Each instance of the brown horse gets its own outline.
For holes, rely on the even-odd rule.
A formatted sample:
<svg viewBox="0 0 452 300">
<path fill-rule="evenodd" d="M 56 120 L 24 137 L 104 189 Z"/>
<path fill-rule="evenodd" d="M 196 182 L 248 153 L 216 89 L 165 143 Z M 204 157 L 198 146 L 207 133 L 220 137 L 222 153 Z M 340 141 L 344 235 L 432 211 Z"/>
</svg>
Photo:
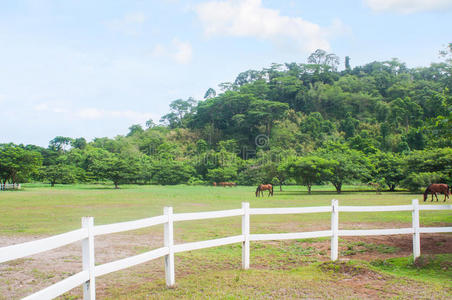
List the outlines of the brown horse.
<svg viewBox="0 0 452 300">
<path fill-rule="evenodd" d="M 438 200 L 437 193 L 444 194 L 445 196 L 443 203 L 444 202 L 446 201 L 446 196 L 448 200 L 449 198 L 450 193 L 449 186 L 446 184 L 430 184 L 426 189 L 424 193 L 424 202 L 426 201 L 429 193 L 433 194 L 432 195 L 432 200 L 431 200 L 433 203 L 433 196 L 434 194 L 438 203 Z"/>
<path fill-rule="evenodd" d="M 236 186 L 236 183 L 234 182 L 220 182 L 219 185 L 225 187 L 227 186 L 232 187 Z"/>
<path fill-rule="evenodd" d="M 268 190 L 269 192 L 268 196 L 273 196 L 273 186 L 270 184 L 261 184 L 257 187 L 256 192 L 256 197 L 259 197 L 261 195 L 263 198 L 263 191 Z"/>
</svg>

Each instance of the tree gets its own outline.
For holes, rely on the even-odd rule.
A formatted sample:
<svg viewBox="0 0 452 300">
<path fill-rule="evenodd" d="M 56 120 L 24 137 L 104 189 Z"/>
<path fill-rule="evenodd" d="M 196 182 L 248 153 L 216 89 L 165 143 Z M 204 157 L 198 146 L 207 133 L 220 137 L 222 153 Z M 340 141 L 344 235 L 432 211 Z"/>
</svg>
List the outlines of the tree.
<svg viewBox="0 0 452 300">
<path fill-rule="evenodd" d="M 327 66 L 331 68 L 331 70 L 336 71 L 337 67 L 339 64 L 339 57 L 336 55 L 332 53 L 328 53 L 325 51 L 321 49 L 317 49 L 316 51 L 311 54 L 308 58 L 308 63 Z"/>
<path fill-rule="evenodd" d="M 206 99 L 214 98 L 216 96 L 216 92 L 213 88 L 209 88 L 206 92 L 203 98 Z"/>
<path fill-rule="evenodd" d="M 346 118 L 340 122 L 340 129 L 345 133 L 345 137 L 348 138 L 355 136 L 356 130 L 359 125 L 359 120 L 356 119 L 352 117 L 350 113 L 347 113 Z"/>
<path fill-rule="evenodd" d="M 251 102 L 247 116 L 248 115 L 251 120 L 255 124 L 263 124 L 265 127 L 265 133 L 269 138 L 271 131 L 274 121 L 281 118 L 285 112 L 289 107 L 287 104 L 273 101 L 259 100 L 255 100 Z"/>
<path fill-rule="evenodd" d="M 32 151 L 26 150 L 18 146 L 12 144 L 0 146 L 0 178 L 4 185 L 7 182 L 15 183 L 24 182 L 28 180 L 32 175 L 38 171 L 42 163 L 42 156 L 36 151 Z"/>
<path fill-rule="evenodd" d="M 49 148 L 53 150 L 58 152 L 62 152 L 66 151 L 68 146 L 71 144 L 73 138 L 61 136 L 57 136 L 49 142 Z"/>
<path fill-rule="evenodd" d="M 127 153 L 115 154 L 98 148 L 92 157 L 92 161 L 89 168 L 97 177 L 110 180 L 114 183 L 115 189 L 119 189 L 119 184 L 133 181 L 137 179 L 140 171 L 140 166 L 138 158 Z"/>
<path fill-rule="evenodd" d="M 405 164 L 403 158 L 399 155 L 391 153 L 378 152 L 380 153 L 375 154 L 372 159 L 375 163 L 375 175 L 376 179 L 383 179 L 390 191 L 394 192 L 396 187 L 405 177 L 405 172 L 404 174 Z"/>
<path fill-rule="evenodd" d="M 85 138 L 81 137 L 79 138 L 77 138 L 71 141 L 71 145 L 73 148 L 82 149 L 82 150 L 86 148 L 87 144 L 87 142 Z"/>
<path fill-rule="evenodd" d="M 150 119 L 146 121 L 146 128 L 154 128 L 156 125 L 152 119 Z"/>
<path fill-rule="evenodd" d="M 172 185 L 184 183 L 187 183 L 190 178 L 195 174 L 194 168 L 188 164 L 184 162 L 172 160 L 159 160 L 154 166 L 154 172 L 153 179 L 157 184 L 168 185 Z"/>
<path fill-rule="evenodd" d="M 129 134 L 128 132 L 127 136 L 133 136 L 137 134 L 143 133 L 144 131 L 141 125 L 137 124 L 135 124 L 129 127 Z"/>
<path fill-rule="evenodd" d="M 170 113 L 163 116 L 160 121 L 168 124 L 170 128 L 185 127 L 184 117 L 188 116 L 193 112 L 194 106 L 197 102 L 191 97 L 186 100 L 178 99 L 171 102 L 170 107 Z"/>
<path fill-rule="evenodd" d="M 308 193 L 311 194 L 312 185 L 320 183 L 325 180 L 329 177 L 333 175 L 333 169 L 337 163 L 331 160 L 325 159 L 321 157 L 315 156 L 307 156 L 305 157 L 298 157 L 290 159 L 284 163 L 284 168 L 289 176 L 293 178 L 300 184 L 306 185 L 308 188 Z"/>
<path fill-rule="evenodd" d="M 225 167 L 213 169 L 208 170 L 206 178 L 211 182 L 220 182 L 235 181 L 237 178 L 237 169 L 233 167 L 229 166 L 230 167 Z"/>
<path fill-rule="evenodd" d="M 56 183 L 67 184 L 76 182 L 77 173 L 83 172 L 84 171 L 74 166 L 62 164 L 58 164 L 56 165 L 52 165 L 43 167 L 41 171 L 41 178 L 44 180 L 48 180 L 52 188 Z"/>
<path fill-rule="evenodd" d="M 345 68 L 348 73 L 351 69 L 350 62 L 350 58 L 349 56 L 345 56 Z"/>
<path fill-rule="evenodd" d="M 362 182 L 366 182 L 370 179 L 373 172 L 373 166 L 370 161 L 362 152 L 350 149 L 345 145 L 330 143 L 324 148 L 319 149 L 316 153 L 320 156 L 335 162 L 331 171 L 326 178 L 329 181 L 335 186 L 337 193 L 341 193 L 343 184 L 352 182 L 355 180 Z"/>
<path fill-rule="evenodd" d="M 287 171 L 285 167 L 283 162 L 287 157 L 295 154 L 293 150 L 276 147 L 271 147 L 269 151 L 259 151 L 257 157 L 257 164 L 259 165 L 260 177 L 263 181 L 259 183 L 267 184 L 266 183 L 278 184 L 280 187 L 280 191 L 282 191 L 282 186 L 285 182 L 288 176 Z"/>
</svg>

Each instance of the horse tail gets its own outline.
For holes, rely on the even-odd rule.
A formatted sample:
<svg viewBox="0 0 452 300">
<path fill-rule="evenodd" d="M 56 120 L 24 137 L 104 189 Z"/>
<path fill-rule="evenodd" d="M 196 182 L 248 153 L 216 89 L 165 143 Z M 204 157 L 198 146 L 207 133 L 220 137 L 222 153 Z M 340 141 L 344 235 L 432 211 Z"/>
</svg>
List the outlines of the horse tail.
<svg viewBox="0 0 452 300">
<path fill-rule="evenodd" d="M 258 185 L 255 193 L 256 195 L 257 198 L 258 196 L 258 194 L 260 190 L 260 186 Z"/>
</svg>

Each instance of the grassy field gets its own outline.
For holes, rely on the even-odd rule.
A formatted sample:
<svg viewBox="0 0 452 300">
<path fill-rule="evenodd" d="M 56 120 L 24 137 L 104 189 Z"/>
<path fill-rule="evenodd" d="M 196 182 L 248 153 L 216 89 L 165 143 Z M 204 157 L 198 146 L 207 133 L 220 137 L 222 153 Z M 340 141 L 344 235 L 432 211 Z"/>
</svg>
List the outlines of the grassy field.
<svg viewBox="0 0 452 300">
<path fill-rule="evenodd" d="M 194 186 L 123 186 L 117 191 L 112 186 L 80 185 L 57 186 L 53 188 L 42 185 L 26 185 L 22 191 L 12 191 L 0 192 L 0 235 L 34 234 L 49 235 L 79 228 L 81 216 L 95 216 L 95 224 L 104 224 L 153 216 L 162 214 L 163 206 L 174 206 L 174 212 L 191 212 L 240 208 L 242 202 L 250 202 L 250 207 L 285 207 L 330 205 L 332 199 L 338 199 L 340 205 L 385 205 L 408 204 L 415 198 L 422 199 L 422 195 L 403 193 L 385 193 L 378 195 L 374 192 L 364 190 L 368 187 L 345 187 L 346 191 L 341 194 L 336 194 L 331 186 L 314 187 L 312 195 L 308 195 L 304 188 L 290 186 L 284 188 L 284 192 L 275 191 L 275 197 L 255 198 L 254 187 L 237 187 L 233 188 Z M 342 213 L 340 220 L 341 224 L 363 222 L 411 223 L 411 212 L 390 212 L 388 213 Z M 329 214 L 307 214 L 300 216 L 290 216 L 252 217 L 252 224 L 263 222 L 268 224 L 291 220 L 298 221 L 302 218 L 304 223 L 314 223 L 330 225 L 324 222 L 330 218 Z M 441 212 L 421 212 L 421 223 L 425 225 L 439 225 L 452 222 L 452 215 L 447 211 Z"/>
<path fill-rule="evenodd" d="M 340 263 L 329 263 L 329 239 L 315 239 L 278 242 L 252 243 L 251 271 L 240 271 L 241 250 L 239 244 L 178 254 L 176 258 L 176 289 L 165 289 L 162 261 L 155 261 L 99 278 L 99 297 L 108 299 L 189 298 L 221 298 L 225 299 L 246 298 L 380 298 L 452 298 L 452 292 L 452 235 L 442 234 L 420 243 L 425 247 L 421 263 L 410 260 L 411 237 L 340 239 Z M 79 228 L 81 216 L 95 216 L 95 225 L 138 219 L 162 214 L 163 206 L 173 206 L 175 212 L 193 212 L 239 208 L 242 202 L 250 202 L 251 207 L 285 207 L 330 205 L 332 199 L 339 199 L 339 205 L 385 205 L 408 204 L 417 197 L 422 203 L 422 196 L 402 192 L 377 194 L 364 186 L 346 186 L 339 196 L 331 186 L 314 187 L 312 196 L 302 187 L 285 187 L 283 192 L 275 189 L 275 197 L 255 198 L 254 187 L 166 186 L 122 186 L 118 191 L 107 185 L 78 185 L 49 187 L 44 185 L 24 185 L 23 190 L 0 192 L 0 234 L 4 245 L 15 243 L 17 238 L 27 239 L 56 234 Z M 330 213 L 318 214 L 263 216 L 252 216 L 251 221 L 251 233 L 270 233 L 321 230 L 330 228 Z M 241 234 L 241 217 L 212 220 L 181 222 L 175 223 L 175 239 L 177 243 L 201 240 Z M 340 213 L 340 229 L 367 228 L 394 228 L 411 226 L 411 212 L 390 212 L 386 213 Z M 421 226 L 452 226 L 452 211 L 430 211 L 421 213 Z M 141 239 L 161 238 L 162 226 L 131 232 Z M 43 275 L 29 270 L 36 283 L 36 288 L 56 281 L 60 274 Z M 152 244 L 137 244 L 129 247 L 134 254 L 152 249 Z M 7 266 L 10 273 L 27 271 L 26 263 Z M 14 281 L 0 273 L 0 280 L 14 290 Z M 81 292 L 75 289 L 64 298 L 77 298 Z M 124 248 L 131 241 L 129 235 L 125 236 Z M 4 299 L 13 298 L 17 295 L 12 293 Z"/>
</svg>

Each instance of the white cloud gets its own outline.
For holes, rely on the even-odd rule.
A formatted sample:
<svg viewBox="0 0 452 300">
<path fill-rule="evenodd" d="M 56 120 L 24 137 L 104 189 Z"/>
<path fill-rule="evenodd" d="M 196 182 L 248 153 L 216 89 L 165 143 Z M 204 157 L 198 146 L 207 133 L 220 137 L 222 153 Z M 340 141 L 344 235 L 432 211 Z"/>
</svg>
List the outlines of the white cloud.
<svg viewBox="0 0 452 300">
<path fill-rule="evenodd" d="M 37 104 L 33 107 L 35 111 L 40 112 L 44 112 L 63 113 L 67 113 L 68 111 L 69 110 L 64 107 L 64 104 L 56 102 L 45 102 Z"/>
<path fill-rule="evenodd" d="M 180 63 L 185 64 L 191 61 L 192 55 L 192 49 L 191 44 L 187 42 L 183 42 L 177 39 L 174 39 L 172 43 L 176 50 L 175 51 L 172 55 L 175 61 L 179 62 Z"/>
<path fill-rule="evenodd" d="M 174 38 L 169 46 L 166 46 L 162 44 L 157 44 L 152 51 L 151 54 L 156 57 L 168 57 L 178 63 L 182 64 L 186 64 L 190 62 L 192 58 L 193 53 L 191 44 L 188 42 L 183 42 L 176 38 Z"/>
<path fill-rule="evenodd" d="M 305 20 L 300 17 L 292 17 L 280 15 L 280 11 L 263 7 L 261 0 L 235 0 L 231 1 L 211 1 L 200 4 L 195 8 L 197 14 L 204 27 L 204 31 L 207 36 L 220 36 L 253 37 L 264 40 L 269 40 L 276 44 L 290 44 L 295 45 L 298 50 L 307 51 L 313 51 L 319 48 L 329 50 L 330 45 L 328 39 L 334 34 L 341 33 L 344 26 L 336 20 L 330 28 L 323 28 L 317 24 Z"/>
<path fill-rule="evenodd" d="M 428 11 L 440 11 L 445 10 L 452 9 L 452 0 L 363 0 L 373 11 L 380 12 L 388 11 L 391 12 L 395 12 L 405 14 Z"/>
<path fill-rule="evenodd" d="M 136 35 L 140 32 L 142 25 L 146 20 L 146 16 L 141 12 L 133 12 L 131 13 L 126 13 L 123 17 L 116 19 L 110 21 L 105 23 L 111 30 L 118 31 L 128 35 Z"/>
<path fill-rule="evenodd" d="M 144 122 L 152 118 L 156 119 L 154 114 L 146 112 L 139 112 L 131 110 L 110 110 L 94 108 L 69 109 L 55 104 L 51 102 L 44 102 L 38 104 L 34 106 L 34 110 L 40 113 L 51 112 L 49 113 L 64 114 L 68 117 L 78 118 L 88 120 L 116 119 L 126 119 L 135 122 Z"/>
<path fill-rule="evenodd" d="M 75 116 L 83 119 L 94 120 L 110 118 L 116 119 L 120 118 L 121 119 L 125 118 L 134 122 L 144 122 L 154 117 L 152 113 L 132 111 L 133 110 L 108 110 L 93 108 L 84 108 L 76 111 Z"/>
</svg>

